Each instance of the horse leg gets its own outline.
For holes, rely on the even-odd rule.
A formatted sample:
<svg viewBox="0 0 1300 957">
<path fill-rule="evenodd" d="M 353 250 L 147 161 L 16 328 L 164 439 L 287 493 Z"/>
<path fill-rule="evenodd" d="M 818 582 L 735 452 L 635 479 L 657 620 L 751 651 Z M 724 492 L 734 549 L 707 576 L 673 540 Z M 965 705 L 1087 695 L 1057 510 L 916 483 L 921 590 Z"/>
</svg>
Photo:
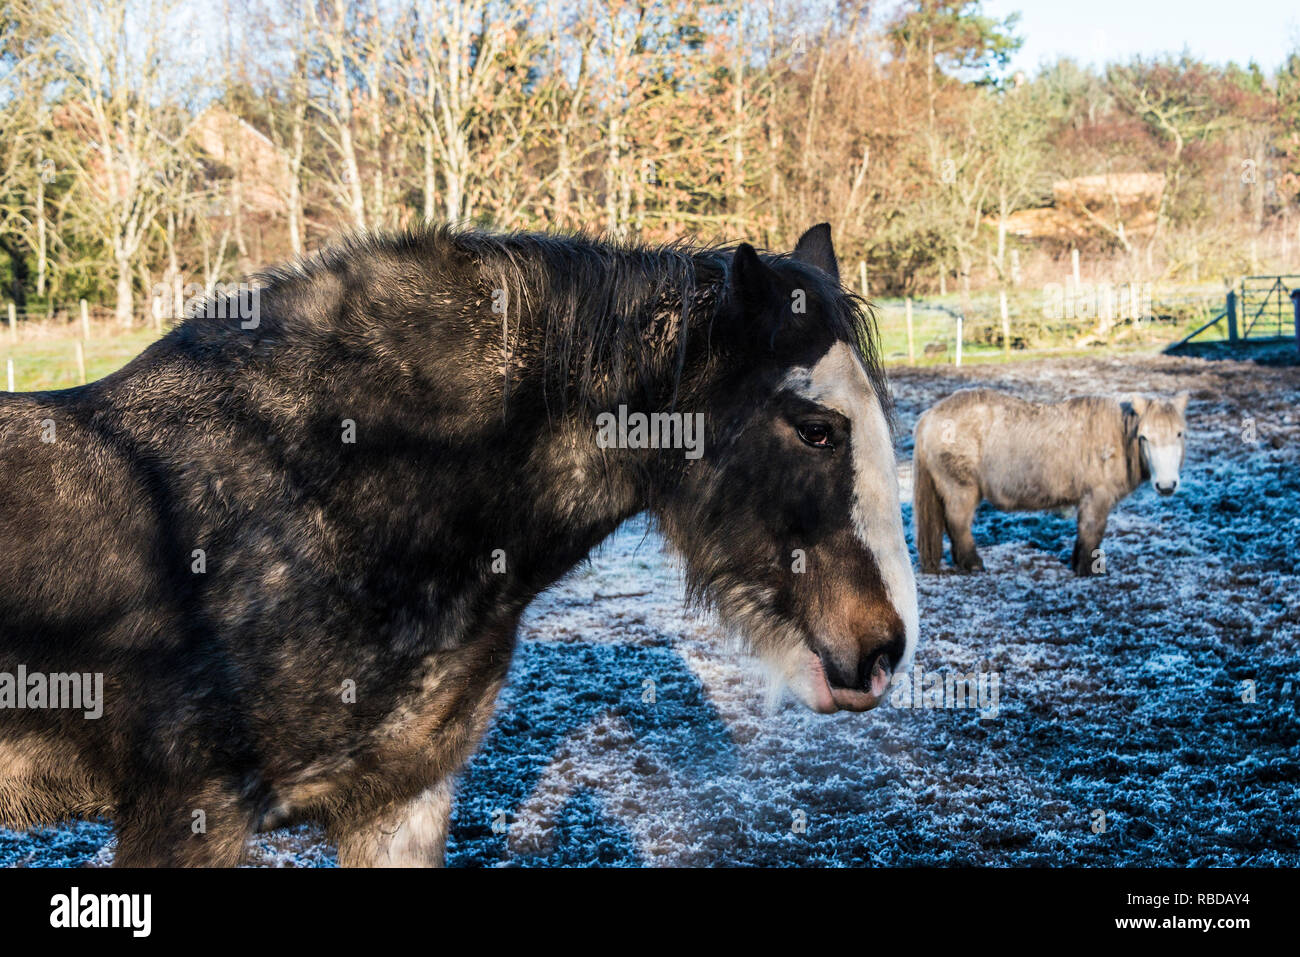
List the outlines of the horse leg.
<svg viewBox="0 0 1300 957">
<path fill-rule="evenodd" d="M 337 824 L 332 828 L 337 836 L 339 866 L 345 867 L 442 867 L 451 809 L 453 788 L 450 781 L 444 780 L 427 788 L 410 802 L 390 805 L 367 820 Z"/>
<path fill-rule="evenodd" d="M 119 807 L 114 819 L 117 840 L 114 867 L 236 867 L 243 858 L 247 841 L 256 828 L 256 815 L 253 808 L 235 792 L 221 785 L 210 785 L 191 792 L 137 795 Z"/>
<path fill-rule="evenodd" d="M 1072 557 L 1072 568 L 1076 575 L 1087 576 L 1099 573 L 1104 564 L 1098 564 L 1100 556 L 1096 554 L 1105 530 L 1111 503 L 1087 495 L 1078 505 L 1077 535 Z"/>
<path fill-rule="evenodd" d="M 980 499 L 978 487 L 951 485 L 944 492 L 944 512 L 948 536 L 951 543 L 953 564 L 962 571 L 974 571 L 983 570 L 984 566 L 976 548 L 971 528 L 975 511 Z"/>
</svg>

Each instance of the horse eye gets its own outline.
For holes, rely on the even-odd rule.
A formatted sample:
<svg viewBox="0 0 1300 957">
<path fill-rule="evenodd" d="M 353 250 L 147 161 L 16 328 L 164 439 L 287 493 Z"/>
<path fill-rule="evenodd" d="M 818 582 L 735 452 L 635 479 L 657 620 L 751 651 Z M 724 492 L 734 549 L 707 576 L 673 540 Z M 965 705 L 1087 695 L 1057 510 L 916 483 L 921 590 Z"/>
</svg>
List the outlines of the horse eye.
<svg viewBox="0 0 1300 957">
<path fill-rule="evenodd" d="M 824 424 L 810 423 L 797 426 L 797 432 L 801 440 L 807 445 L 818 448 L 834 448 L 831 438 L 831 429 Z"/>
</svg>

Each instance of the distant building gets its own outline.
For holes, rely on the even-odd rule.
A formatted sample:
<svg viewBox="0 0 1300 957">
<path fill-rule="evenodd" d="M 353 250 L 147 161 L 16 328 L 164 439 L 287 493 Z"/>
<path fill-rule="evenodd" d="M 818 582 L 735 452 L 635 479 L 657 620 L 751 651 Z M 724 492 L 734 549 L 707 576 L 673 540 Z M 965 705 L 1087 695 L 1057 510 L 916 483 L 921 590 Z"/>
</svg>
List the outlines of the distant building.
<svg viewBox="0 0 1300 957">
<path fill-rule="evenodd" d="M 270 139 L 246 121 L 220 106 L 211 106 L 196 119 L 189 135 L 199 150 L 215 167 L 214 173 L 223 178 L 238 175 L 243 208 L 254 214 L 281 215 L 287 210 L 286 198 L 291 174 L 288 158 Z"/>
<path fill-rule="evenodd" d="M 1165 176 L 1157 173 L 1134 172 L 1098 174 L 1056 181 L 1053 185 L 1053 205 L 1045 207 L 1019 210 L 1007 217 L 1006 225 L 1009 233 L 1031 239 L 1074 242 L 1122 231 L 1127 238 L 1148 235 L 1154 231 L 1161 196 L 1165 187 Z"/>
</svg>

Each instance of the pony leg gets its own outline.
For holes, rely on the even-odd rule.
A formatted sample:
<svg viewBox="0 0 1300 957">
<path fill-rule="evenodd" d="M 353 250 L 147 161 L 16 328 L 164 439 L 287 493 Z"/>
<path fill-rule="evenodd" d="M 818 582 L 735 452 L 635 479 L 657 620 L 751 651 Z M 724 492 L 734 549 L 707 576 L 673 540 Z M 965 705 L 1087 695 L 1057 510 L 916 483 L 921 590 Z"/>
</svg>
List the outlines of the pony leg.
<svg viewBox="0 0 1300 957">
<path fill-rule="evenodd" d="M 338 832 L 338 864 L 343 867 L 442 867 L 449 822 L 453 790 L 450 782 L 444 780 L 426 789 L 410 802 L 398 805 L 391 805 L 378 815 L 367 821 L 338 825 L 333 829 Z"/>
<path fill-rule="evenodd" d="M 979 502 L 979 492 L 976 486 L 951 486 L 945 490 L 944 503 L 945 520 L 949 539 L 951 543 L 953 564 L 962 571 L 974 571 L 983 570 L 984 566 L 976 548 L 971 528 L 974 514 Z"/>
<path fill-rule="evenodd" d="M 1098 562 L 1099 556 L 1094 554 L 1099 548 L 1105 529 L 1111 506 L 1110 502 L 1087 496 L 1080 502 L 1078 512 L 1077 536 L 1072 557 L 1072 567 L 1075 574 L 1081 576 L 1090 576 L 1098 573 L 1101 566 Z"/>
</svg>

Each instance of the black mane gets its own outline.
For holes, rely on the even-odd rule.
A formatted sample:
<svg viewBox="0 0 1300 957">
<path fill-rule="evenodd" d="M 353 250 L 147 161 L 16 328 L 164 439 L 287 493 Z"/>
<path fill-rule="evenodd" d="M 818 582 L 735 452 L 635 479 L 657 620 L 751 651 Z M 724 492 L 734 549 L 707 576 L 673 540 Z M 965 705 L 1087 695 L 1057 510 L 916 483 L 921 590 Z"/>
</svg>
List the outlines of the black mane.
<svg viewBox="0 0 1300 957">
<path fill-rule="evenodd" d="M 668 383 L 670 405 L 680 386 L 689 343 L 703 337 L 705 351 L 713 351 L 714 320 L 725 300 L 734 247 L 681 241 L 652 245 L 598 239 L 578 234 L 498 233 L 435 225 L 399 234 L 363 234 L 347 237 L 309 257 L 257 275 L 265 295 L 291 300 L 297 307 L 289 312 L 316 334 L 355 331 L 359 324 L 372 336 L 376 325 L 461 321 L 472 324 L 491 353 L 505 403 L 512 385 L 526 369 L 541 369 L 547 408 L 563 410 L 571 401 L 590 408 L 618 395 L 665 399 L 654 393 Z M 879 360 L 874 316 L 868 303 L 821 272 L 785 254 L 763 254 L 768 265 L 793 273 L 822 308 L 788 320 L 821 323 L 817 334 L 850 344 L 859 356 L 888 414 L 892 404 Z M 492 312 L 492 296 L 504 289 L 506 314 Z M 450 289 L 474 289 L 474 296 L 448 297 Z M 291 319 L 285 335 L 294 336 Z"/>
</svg>

